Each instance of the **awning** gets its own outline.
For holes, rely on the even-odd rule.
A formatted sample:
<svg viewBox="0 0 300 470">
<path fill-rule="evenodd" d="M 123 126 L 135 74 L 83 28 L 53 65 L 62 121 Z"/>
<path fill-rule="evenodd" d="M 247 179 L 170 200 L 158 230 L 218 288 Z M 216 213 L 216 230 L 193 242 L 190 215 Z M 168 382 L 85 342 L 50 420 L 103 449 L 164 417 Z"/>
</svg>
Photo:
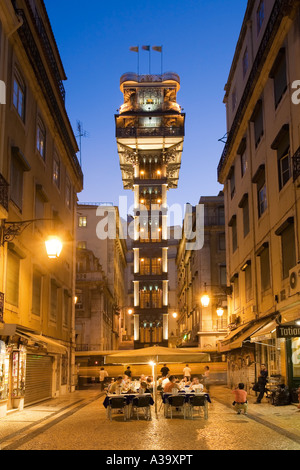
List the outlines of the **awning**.
<svg viewBox="0 0 300 470">
<path fill-rule="evenodd" d="M 252 335 L 266 325 L 267 320 L 265 319 L 250 326 L 245 330 L 233 341 L 228 343 L 228 336 L 226 339 L 226 344 L 224 344 L 225 341 L 221 342 L 220 347 L 220 352 L 225 352 L 230 351 L 236 349 L 242 348 L 244 342 L 249 339 Z"/>
<path fill-rule="evenodd" d="M 65 346 L 49 338 L 42 335 L 37 335 L 27 331 L 21 330 L 17 328 L 16 330 L 16 334 L 20 336 L 30 340 L 35 343 L 40 344 L 46 347 L 48 353 L 57 354 L 66 354 L 68 350 Z"/>
<path fill-rule="evenodd" d="M 250 337 L 252 343 L 259 342 L 263 340 L 268 340 L 272 339 L 273 335 L 274 331 L 275 332 L 278 325 L 275 321 L 271 321 L 266 325 L 259 330 L 253 335 Z"/>
</svg>

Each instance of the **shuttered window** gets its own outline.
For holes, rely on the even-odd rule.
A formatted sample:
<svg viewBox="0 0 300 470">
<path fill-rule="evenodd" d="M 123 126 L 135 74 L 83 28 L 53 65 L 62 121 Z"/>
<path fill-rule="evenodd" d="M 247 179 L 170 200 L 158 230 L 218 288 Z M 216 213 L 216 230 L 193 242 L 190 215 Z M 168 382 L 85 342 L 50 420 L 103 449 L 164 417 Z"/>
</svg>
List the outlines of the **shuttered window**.
<svg viewBox="0 0 300 470">
<path fill-rule="evenodd" d="M 51 302 L 50 309 L 50 318 L 52 321 L 56 321 L 57 319 L 58 298 L 58 288 L 56 282 L 53 280 L 51 280 L 51 294 L 50 298 Z"/>
<path fill-rule="evenodd" d="M 40 273 L 36 271 L 33 272 L 32 289 L 32 313 L 39 316 L 41 315 L 41 306 L 42 286 L 42 277 Z"/>
<path fill-rule="evenodd" d="M 52 398 L 52 363 L 53 359 L 49 356 L 30 355 L 28 353 L 26 361 L 26 369 L 25 392 L 25 406 L 44 400 Z"/>
<path fill-rule="evenodd" d="M 280 51 L 270 74 L 270 78 L 272 78 L 274 82 L 274 90 L 275 108 L 277 108 L 283 96 L 287 89 L 287 82 L 286 59 L 286 55 L 285 50 L 283 47 Z"/>
<path fill-rule="evenodd" d="M 275 233 L 276 235 L 281 237 L 282 266 L 282 278 L 285 279 L 289 277 L 289 272 L 296 264 L 296 254 L 295 237 L 294 218 L 290 216 Z"/>
<path fill-rule="evenodd" d="M 6 302 L 17 307 L 19 306 L 19 289 L 20 267 L 20 258 L 15 254 L 12 251 L 8 250 L 7 259 L 7 264 L 6 287 Z"/>
<path fill-rule="evenodd" d="M 261 291 L 263 292 L 270 288 L 271 287 L 270 270 L 269 248 L 268 244 L 266 244 L 260 254 L 260 263 L 261 283 Z"/>
</svg>

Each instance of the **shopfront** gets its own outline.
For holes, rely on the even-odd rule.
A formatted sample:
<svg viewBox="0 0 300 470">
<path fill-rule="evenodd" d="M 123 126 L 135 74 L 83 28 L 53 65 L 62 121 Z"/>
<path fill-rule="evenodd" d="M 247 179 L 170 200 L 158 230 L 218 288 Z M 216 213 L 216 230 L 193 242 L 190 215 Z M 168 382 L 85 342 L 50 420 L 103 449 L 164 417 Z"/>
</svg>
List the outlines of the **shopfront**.
<svg viewBox="0 0 300 470">
<path fill-rule="evenodd" d="M 57 396 L 68 391 L 68 383 L 69 375 L 68 371 L 69 359 L 68 349 L 63 345 L 47 337 L 29 332 L 22 329 L 16 325 L 3 325 L 0 337 L 0 418 L 4 417 L 8 411 L 15 409 L 21 410 L 26 406 Z"/>
<path fill-rule="evenodd" d="M 290 389 L 294 389 L 300 387 L 300 327 L 299 322 L 295 322 L 289 324 L 279 325 L 277 328 L 277 337 L 285 341 L 286 348 L 287 362 L 287 371 L 288 379 L 287 383 Z"/>
</svg>

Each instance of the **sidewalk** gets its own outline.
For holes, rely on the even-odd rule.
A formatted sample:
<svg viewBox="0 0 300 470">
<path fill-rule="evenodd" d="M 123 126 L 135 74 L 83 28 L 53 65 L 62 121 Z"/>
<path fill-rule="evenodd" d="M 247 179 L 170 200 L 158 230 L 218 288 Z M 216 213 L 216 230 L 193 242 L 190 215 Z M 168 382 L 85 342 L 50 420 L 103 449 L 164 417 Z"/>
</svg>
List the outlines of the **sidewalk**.
<svg viewBox="0 0 300 470">
<path fill-rule="evenodd" d="M 267 398 L 264 398 L 260 404 L 255 404 L 256 398 L 256 393 L 252 391 L 248 396 L 248 401 L 249 405 L 248 410 L 248 417 L 261 422 L 263 421 L 269 423 L 270 426 L 277 427 L 287 432 L 290 432 L 300 437 L 300 411 L 297 405 L 299 404 L 294 404 L 286 406 L 276 406 L 272 405 Z M 234 410 L 232 404 L 234 397 L 232 390 L 225 386 L 220 386 L 216 387 L 212 387 L 210 392 L 212 401 L 216 400 Z"/>
<path fill-rule="evenodd" d="M 46 424 L 75 414 L 88 404 L 98 400 L 102 404 L 105 394 L 98 389 L 90 390 L 76 391 L 71 394 L 37 404 L 27 408 L 20 412 L 18 411 L 10 413 L 5 417 L 0 420 L 0 450 L 1 448 L 1 443 L 7 445 L 7 439 L 13 439 L 17 434 L 20 438 L 35 430 L 37 431 Z M 265 397 L 260 405 L 254 404 L 256 397 L 253 391 L 248 397 L 249 407 L 247 416 L 242 415 L 236 417 L 242 421 L 247 420 L 255 421 L 296 440 L 300 443 L 300 412 L 296 405 L 278 407 L 271 405 Z M 232 404 L 234 398 L 231 390 L 224 386 L 212 386 L 210 392 L 212 403 L 208 406 L 212 411 L 224 406 L 231 410 L 235 417 L 235 413 Z M 104 419 L 106 419 L 103 407 L 100 408 Z M 155 418 L 152 425 L 155 427 Z"/>
</svg>

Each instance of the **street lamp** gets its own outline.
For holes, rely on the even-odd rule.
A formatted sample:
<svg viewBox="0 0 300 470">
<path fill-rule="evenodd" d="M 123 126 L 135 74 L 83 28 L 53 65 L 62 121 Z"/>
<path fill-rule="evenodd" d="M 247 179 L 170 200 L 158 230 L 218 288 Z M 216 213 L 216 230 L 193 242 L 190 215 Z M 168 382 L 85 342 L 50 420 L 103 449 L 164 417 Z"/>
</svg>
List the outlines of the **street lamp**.
<svg viewBox="0 0 300 470">
<path fill-rule="evenodd" d="M 9 222 L 5 221 L 0 228 L 0 245 L 3 246 L 7 242 L 13 241 L 16 237 L 20 236 L 27 227 L 32 224 L 36 222 L 43 221 L 53 221 L 53 219 L 34 219 L 18 222 Z M 56 259 L 60 256 L 62 249 L 63 245 L 61 240 L 56 236 L 51 236 L 45 241 L 46 251 L 49 259 Z"/>
<path fill-rule="evenodd" d="M 49 259 L 58 259 L 61 253 L 63 245 L 61 241 L 58 237 L 52 236 L 48 238 L 45 243 L 46 249 L 47 254 Z"/>
<path fill-rule="evenodd" d="M 210 302 L 210 298 L 207 292 L 206 287 L 206 282 L 205 285 L 205 292 L 202 296 L 201 299 L 201 303 L 204 308 L 207 308 L 209 306 Z"/>
<path fill-rule="evenodd" d="M 216 312 L 217 312 L 218 317 L 221 317 L 219 318 L 223 317 L 224 313 L 224 309 L 222 307 L 218 307 Z"/>
</svg>

